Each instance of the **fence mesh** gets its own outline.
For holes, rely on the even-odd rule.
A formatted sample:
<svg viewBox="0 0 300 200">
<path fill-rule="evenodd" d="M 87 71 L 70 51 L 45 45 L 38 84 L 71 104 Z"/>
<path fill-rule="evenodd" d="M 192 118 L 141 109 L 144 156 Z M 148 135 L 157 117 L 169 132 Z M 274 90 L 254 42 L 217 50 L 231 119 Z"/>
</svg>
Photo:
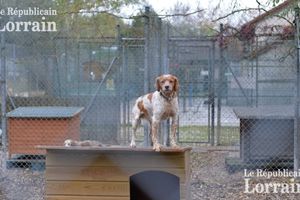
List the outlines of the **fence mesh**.
<svg viewBox="0 0 300 200">
<path fill-rule="evenodd" d="M 146 8 L 144 14 L 135 18 L 143 24 L 130 33 L 123 26 L 117 26 L 112 36 L 76 36 L 68 32 L 59 34 L 29 33 L 21 33 L 1 34 L 1 67 L 6 69 L 4 87 L 3 91 L 7 90 L 2 101 L 2 109 L 6 109 L 2 119 L 3 127 L 7 126 L 2 135 L 4 150 L 7 155 L 4 160 L 7 167 L 34 168 L 45 160 L 45 150 L 37 149 L 37 145 L 64 145 L 65 139 L 86 140 L 95 140 L 105 144 L 129 145 L 131 131 L 132 107 L 137 97 L 155 90 L 154 83 L 156 77 L 161 74 L 168 73 L 178 76 L 180 84 L 179 101 L 180 108 L 177 141 L 182 146 L 189 145 L 196 149 L 219 147 L 230 151 L 222 161 L 229 172 L 235 172 L 244 169 L 252 169 L 265 168 L 273 170 L 297 166 L 299 149 L 297 141 L 298 125 L 299 94 L 295 96 L 299 90 L 299 53 L 295 44 L 295 38 L 299 40 L 299 34 L 294 30 L 298 17 L 293 25 L 271 24 L 246 24 L 239 29 L 224 25 L 219 26 L 218 33 L 210 36 L 188 35 L 161 18 L 150 9 Z M 149 127 L 145 124 L 138 129 L 138 141 L 140 146 L 149 145 L 148 137 Z M 169 131 L 168 123 L 164 123 L 160 131 L 160 141 L 165 145 Z M 193 187 L 200 190 L 195 179 Z M 193 199 L 201 198 L 194 193 Z M 201 156 L 194 160 L 200 162 Z"/>
</svg>

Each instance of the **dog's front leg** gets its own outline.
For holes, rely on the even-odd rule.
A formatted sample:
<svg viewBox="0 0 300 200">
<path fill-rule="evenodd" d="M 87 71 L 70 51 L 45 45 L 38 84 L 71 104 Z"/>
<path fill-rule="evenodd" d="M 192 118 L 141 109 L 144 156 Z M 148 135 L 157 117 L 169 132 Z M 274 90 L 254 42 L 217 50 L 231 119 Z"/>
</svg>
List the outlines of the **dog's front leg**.
<svg viewBox="0 0 300 200">
<path fill-rule="evenodd" d="M 178 144 L 177 146 L 176 137 L 176 132 L 177 128 L 178 124 L 177 126 L 178 119 L 178 115 L 174 115 L 176 116 L 171 117 L 172 122 L 171 123 L 171 129 L 170 142 L 170 146 L 174 148 L 179 148 Z"/>
<path fill-rule="evenodd" d="M 153 145 L 153 149 L 156 151 L 160 151 L 161 150 L 161 146 L 158 141 L 157 137 L 159 126 L 160 120 L 155 119 L 155 116 L 152 121 L 151 133 Z"/>
</svg>

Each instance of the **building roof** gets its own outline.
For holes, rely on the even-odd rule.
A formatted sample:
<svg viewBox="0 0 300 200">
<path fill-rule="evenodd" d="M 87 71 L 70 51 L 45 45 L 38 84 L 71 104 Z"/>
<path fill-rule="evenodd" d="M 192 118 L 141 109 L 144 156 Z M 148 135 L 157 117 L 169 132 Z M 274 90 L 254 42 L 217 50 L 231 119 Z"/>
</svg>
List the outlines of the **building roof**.
<svg viewBox="0 0 300 200">
<path fill-rule="evenodd" d="M 238 34 L 239 39 L 243 41 L 250 41 L 254 42 L 255 41 L 256 29 L 257 25 L 262 22 L 273 16 L 277 15 L 284 10 L 286 10 L 290 8 L 297 1 L 293 0 L 287 0 L 282 3 L 268 11 L 254 18 L 243 25 L 242 26 Z M 276 36 L 280 36 L 278 38 L 267 44 L 258 48 L 253 50 L 248 56 L 248 58 L 252 59 L 259 55 L 261 55 L 273 49 L 274 45 L 281 45 L 284 38 L 289 38 L 289 35 L 293 33 L 293 28 L 290 28 L 290 25 L 286 26 L 288 27 L 284 27 L 284 33 L 280 33 Z M 266 36 L 271 33 L 266 33 L 266 34 L 262 33 Z M 273 37 L 276 34 L 272 34 Z"/>
<path fill-rule="evenodd" d="M 239 38 L 242 40 L 253 40 L 254 36 L 255 36 L 255 29 L 257 24 L 265 20 L 270 17 L 275 15 L 288 8 L 292 6 L 295 1 L 296 0 L 286 0 L 281 4 L 262 14 L 254 18 L 241 26 L 239 33 Z"/>
<path fill-rule="evenodd" d="M 254 25 L 264 20 L 269 17 L 279 13 L 280 12 L 289 7 L 292 6 L 295 1 L 296 0 L 287 0 L 285 1 L 281 4 L 280 4 L 277 6 L 268 11 L 267 11 L 264 13 L 256 17 L 250 21 L 243 25 L 245 26 Z"/>
</svg>

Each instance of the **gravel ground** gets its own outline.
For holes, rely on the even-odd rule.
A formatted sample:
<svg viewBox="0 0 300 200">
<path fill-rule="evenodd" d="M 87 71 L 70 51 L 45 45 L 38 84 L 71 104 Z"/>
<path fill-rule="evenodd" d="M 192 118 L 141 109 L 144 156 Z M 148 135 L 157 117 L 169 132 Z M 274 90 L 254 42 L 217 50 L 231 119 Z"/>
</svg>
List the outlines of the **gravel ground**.
<svg viewBox="0 0 300 200">
<path fill-rule="evenodd" d="M 245 181 L 243 171 L 237 172 L 230 175 L 225 168 L 225 157 L 229 156 L 231 152 L 225 151 L 211 151 L 207 152 L 193 152 L 191 160 L 192 160 L 192 200 L 222 200 L 220 199 L 229 200 L 238 200 L 243 199 L 258 200 L 276 200 L 291 199 L 300 200 L 300 194 L 281 194 L 277 193 L 261 194 L 256 193 L 254 194 L 250 194 L 244 193 L 245 189 Z M 272 182 L 283 183 L 289 183 L 290 179 L 283 177 L 278 178 L 278 177 L 268 179 L 266 178 L 251 178 L 250 188 L 252 189 L 256 183 L 268 183 Z"/>
<path fill-rule="evenodd" d="M 0 200 L 44 200 L 44 185 L 45 187 L 44 178 L 44 172 L 34 171 L 27 169 L 20 168 L 18 169 L 6 169 L 6 166 L 4 158 L 4 154 L 1 150 L 0 157 L 1 157 L 0 186 Z"/>
<path fill-rule="evenodd" d="M 230 175 L 225 169 L 225 165 L 224 158 L 231 153 L 228 151 L 200 151 L 194 150 L 191 155 L 192 177 L 191 187 L 192 191 L 192 200 L 212 200 L 229 199 L 227 200 L 249 199 L 253 200 L 258 199 L 272 200 L 293 199 L 300 199 L 300 194 L 244 194 L 245 186 L 243 172 L 237 172 Z M 33 171 L 26 169 L 6 169 L 4 160 L 1 158 L 0 185 L 0 200 L 42 200 L 44 195 L 45 187 L 44 176 L 44 172 Z M 254 180 L 253 182 L 261 183 L 267 179 L 262 180 Z M 3 152 L 0 155 L 3 159 Z M 281 182 L 286 180 L 276 180 Z"/>
</svg>

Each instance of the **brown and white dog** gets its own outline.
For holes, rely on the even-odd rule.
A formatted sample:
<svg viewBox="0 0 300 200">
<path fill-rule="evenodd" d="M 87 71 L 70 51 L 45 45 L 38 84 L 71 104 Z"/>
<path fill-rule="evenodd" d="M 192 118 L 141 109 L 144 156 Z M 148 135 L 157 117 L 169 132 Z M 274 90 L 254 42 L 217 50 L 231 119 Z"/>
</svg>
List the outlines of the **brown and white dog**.
<svg viewBox="0 0 300 200">
<path fill-rule="evenodd" d="M 133 108 L 133 119 L 132 124 L 133 128 L 133 132 L 130 147 L 136 147 L 135 139 L 136 137 L 136 131 L 141 122 L 141 119 L 144 119 L 148 121 L 151 127 L 151 137 L 153 145 L 153 149 L 156 151 L 161 151 L 161 146 L 158 141 L 157 136 L 159 128 L 159 125 L 162 120 L 171 119 L 171 128 L 170 143 L 171 147 L 178 147 L 176 143 L 176 132 L 178 117 L 179 108 L 178 103 L 178 99 L 179 83 L 178 78 L 172 75 L 168 74 L 166 75 L 162 75 L 156 78 L 156 87 L 157 91 L 142 96 L 137 99 Z"/>
</svg>

